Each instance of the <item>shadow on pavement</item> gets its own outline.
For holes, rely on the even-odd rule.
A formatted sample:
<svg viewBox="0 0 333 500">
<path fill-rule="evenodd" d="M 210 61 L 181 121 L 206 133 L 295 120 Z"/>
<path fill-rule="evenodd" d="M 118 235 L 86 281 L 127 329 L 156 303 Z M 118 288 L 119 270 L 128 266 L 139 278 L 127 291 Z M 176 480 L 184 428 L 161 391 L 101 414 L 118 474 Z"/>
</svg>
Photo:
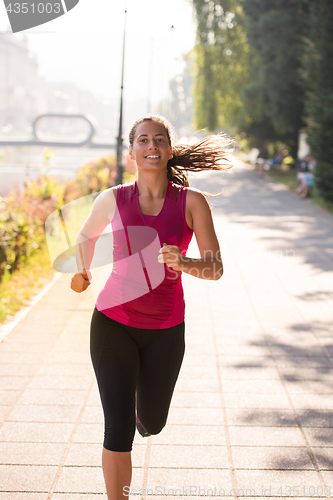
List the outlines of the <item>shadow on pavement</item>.
<svg viewBox="0 0 333 500">
<path fill-rule="evenodd" d="M 258 180 L 252 170 L 235 166 L 231 173 L 223 172 L 210 174 L 206 176 L 190 179 L 191 186 L 195 187 L 200 185 L 201 190 L 214 194 L 224 190 L 222 195 L 216 198 L 207 198 L 213 209 L 213 215 L 227 215 L 234 223 L 241 224 L 245 223 L 251 228 L 260 230 L 260 239 L 268 244 L 271 252 L 281 252 L 285 255 L 291 255 L 293 251 L 295 255 L 302 258 L 304 264 L 310 264 L 313 268 L 328 271 L 333 270 L 333 255 L 331 251 L 332 245 L 333 216 L 314 206 L 307 200 L 301 200 L 282 185 L 272 183 L 267 180 Z M 327 294 L 327 299 L 331 298 L 332 291 Z"/>
</svg>

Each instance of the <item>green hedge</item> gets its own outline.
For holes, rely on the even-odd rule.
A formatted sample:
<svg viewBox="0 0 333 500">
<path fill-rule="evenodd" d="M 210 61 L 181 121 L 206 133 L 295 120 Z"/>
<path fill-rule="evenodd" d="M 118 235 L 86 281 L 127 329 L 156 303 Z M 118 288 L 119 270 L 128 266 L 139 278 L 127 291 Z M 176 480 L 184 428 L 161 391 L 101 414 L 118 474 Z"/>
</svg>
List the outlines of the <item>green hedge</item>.
<svg viewBox="0 0 333 500">
<path fill-rule="evenodd" d="M 320 196 L 325 200 L 333 204 L 333 164 L 332 164 L 319 160 L 317 163 L 314 174 L 315 176 L 315 183 L 318 189 Z"/>
<path fill-rule="evenodd" d="M 100 159 L 82 166 L 73 180 L 63 183 L 51 176 L 41 175 L 37 181 L 27 181 L 21 193 L 16 191 L 5 197 L 0 198 L 0 283 L 5 273 L 11 274 L 26 262 L 28 258 L 46 243 L 44 224 L 46 219 L 53 211 L 72 200 L 91 193 L 103 190 L 114 185 L 114 181 L 116 174 L 116 162 L 114 156 Z"/>
</svg>

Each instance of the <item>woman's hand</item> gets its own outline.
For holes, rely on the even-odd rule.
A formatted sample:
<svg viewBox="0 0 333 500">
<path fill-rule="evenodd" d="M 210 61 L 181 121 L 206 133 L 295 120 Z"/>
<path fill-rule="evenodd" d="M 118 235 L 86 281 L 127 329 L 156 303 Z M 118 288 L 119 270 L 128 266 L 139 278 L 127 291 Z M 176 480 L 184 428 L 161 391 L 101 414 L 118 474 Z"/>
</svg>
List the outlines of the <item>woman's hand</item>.
<svg viewBox="0 0 333 500">
<path fill-rule="evenodd" d="M 173 245 L 169 245 L 163 244 L 163 247 L 159 250 L 160 254 L 158 257 L 158 261 L 165 264 L 169 267 L 177 271 L 182 271 L 183 267 L 183 259 L 182 255 L 178 246 Z"/>
<path fill-rule="evenodd" d="M 86 290 L 90 284 L 89 276 L 88 275 L 87 271 L 83 270 L 82 272 L 74 274 L 74 275 L 71 280 L 70 288 L 75 291 L 75 292 L 80 293 Z"/>
</svg>

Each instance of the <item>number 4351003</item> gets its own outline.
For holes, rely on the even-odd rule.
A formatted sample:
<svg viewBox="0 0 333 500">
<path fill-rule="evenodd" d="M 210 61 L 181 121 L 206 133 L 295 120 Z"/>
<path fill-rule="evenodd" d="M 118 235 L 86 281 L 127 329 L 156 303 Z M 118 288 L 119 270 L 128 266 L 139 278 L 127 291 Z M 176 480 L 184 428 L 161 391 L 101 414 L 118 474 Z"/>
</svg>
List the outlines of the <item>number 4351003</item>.
<svg viewBox="0 0 333 500">
<path fill-rule="evenodd" d="M 55 14 L 61 13 L 61 3 L 46 3 L 46 4 L 38 2 L 33 2 L 31 3 L 25 2 L 23 3 L 10 3 L 6 8 L 7 12 L 12 13 L 20 13 L 25 14 L 32 13 L 30 14 L 39 13 L 39 14 L 46 13 L 57 13 Z"/>
</svg>

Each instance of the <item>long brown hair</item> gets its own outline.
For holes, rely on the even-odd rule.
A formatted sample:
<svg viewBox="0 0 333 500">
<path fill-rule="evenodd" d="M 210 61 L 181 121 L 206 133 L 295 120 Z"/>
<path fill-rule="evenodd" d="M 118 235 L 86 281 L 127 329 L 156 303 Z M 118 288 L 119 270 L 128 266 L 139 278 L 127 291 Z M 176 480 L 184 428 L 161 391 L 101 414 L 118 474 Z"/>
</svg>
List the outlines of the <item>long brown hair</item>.
<svg viewBox="0 0 333 500">
<path fill-rule="evenodd" d="M 233 144 L 233 140 L 229 138 L 223 133 L 208 136 L 191 145 L 181 144 L 172 147 L 173 158 L 169 159 L 167 166 L 167 175 L 168 179 L 177 184 L 189 187 L 188 172 L 202 171 L 207 170 L 229 170 L 233 165 L 230 153 L 226 151 L 225 147 Z M 139 125 L 146 121 L 151 121 L 160 124 L 165 128 L 170 146 L 172 145 L 172 128 L 170 123 L 164 117 L 157 115 L 146 115 L 135 121 L 129 134 L 129 142 L 131 147 L 133 147 L 134 136 Z"/>
</svg>

